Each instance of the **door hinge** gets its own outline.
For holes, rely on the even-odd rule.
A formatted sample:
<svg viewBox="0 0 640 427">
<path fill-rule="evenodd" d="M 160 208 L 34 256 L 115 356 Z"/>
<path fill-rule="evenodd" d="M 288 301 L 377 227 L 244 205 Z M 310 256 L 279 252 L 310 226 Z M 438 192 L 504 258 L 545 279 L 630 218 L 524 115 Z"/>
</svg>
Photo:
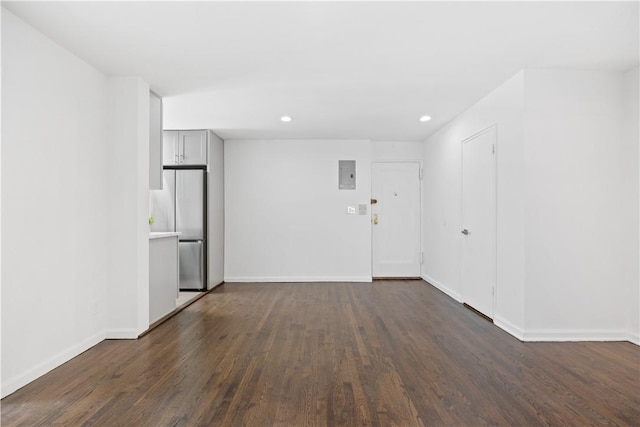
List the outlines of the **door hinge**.
<svg viewBox="0 0 640 427">
<path fill-rule="evenodd" d="M 492 154 L 495 154 L 495 144 L 492 144 Z"/>
<path fill-rule="evenodd" d="M 422 180 L 423 178 L 423 168 L 419 168 L 419 180 Z"/>
</svg>

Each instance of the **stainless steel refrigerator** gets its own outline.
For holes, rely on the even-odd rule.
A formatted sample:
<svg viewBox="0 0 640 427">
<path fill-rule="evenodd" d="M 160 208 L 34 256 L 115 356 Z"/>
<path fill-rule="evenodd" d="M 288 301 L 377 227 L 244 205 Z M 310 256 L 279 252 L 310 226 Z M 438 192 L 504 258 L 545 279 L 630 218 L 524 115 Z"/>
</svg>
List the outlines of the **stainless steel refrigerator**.
<svg viewBox="0 0 640 427">
<path fill-rule="evenodd" d="M 163 190 L 151 190 L 150 203 L 151 216 L 155 219 L 150 230 L 159 232 L 168 231 L 180 232 L 179 239 L 179 258 L 180 290 L 206 290 L 207 278 L 207 239 L 206 166 L 165 166 L 163 172 Z"/>
</svg>

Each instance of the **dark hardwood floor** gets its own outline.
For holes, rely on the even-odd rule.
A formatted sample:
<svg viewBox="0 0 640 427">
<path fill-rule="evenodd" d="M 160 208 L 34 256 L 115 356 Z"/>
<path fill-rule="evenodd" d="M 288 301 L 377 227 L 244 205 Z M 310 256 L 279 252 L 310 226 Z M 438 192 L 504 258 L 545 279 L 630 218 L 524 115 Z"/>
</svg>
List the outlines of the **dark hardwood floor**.
<svg viewBox="0 0 640 427">
<path fill-rule="evenodd" d="M 640 348 L 630 343 L 522 343 L 422 281 L 377 281 L 372 284 L 355 283 L 279 284 L 226 284 L 206 296 L 137 341 L 107 340 L 2 400 L 1 425 L 192 426 L 304 426 L 527 425 L 640 425 Z"/>
</svg>

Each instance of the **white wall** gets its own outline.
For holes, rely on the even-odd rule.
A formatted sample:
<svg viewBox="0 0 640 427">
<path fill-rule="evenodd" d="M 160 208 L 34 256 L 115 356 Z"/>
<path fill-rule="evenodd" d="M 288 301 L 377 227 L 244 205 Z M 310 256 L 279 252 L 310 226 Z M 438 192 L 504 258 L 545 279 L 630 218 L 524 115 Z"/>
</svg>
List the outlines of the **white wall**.
<svg viewBox="0 0 640 427">
<path fill-rule="evenodd" d="M 371 281 L 371 228 L 369 215 L 346 215 L 347 207 L 365 203 L 369 209 L 371 180 L 370 175 L 371 151 L 370 142 L 365 140 L 301 140 L 253 141 L 225 140 L 225 281 Z M 338 190 L 338 160 L 356 160 L 356 190 Z"/>
<path fill-rule="evenodd" d="M 525 325 L 529 339 L 623 339 L 628 325 L 626 299 L 629 288 L 638 282 L 638 144 L 628 144 L 622 136 L 622 74 L 617 72 L 558 70 L 526 70 L 525 75 L 525 177 L 526 210 L 525 229 L 526 311 Z"/>
<path fill-rule="evenodd" d="M 2 14 L 2 207 L 2 397 L 79 354 L 107 337 L 121 336 L 135 337 L 148 327 L 148 190 L 149 86 L 138 78 L 107 77 L 3 9 Z"/>
<path fill-rule="evenodd" d="M 224 220 L 224 141 L 212 132 L 210 132 L 209 158 L 208 175 L 208 245 L 208 289 L 211 289 L 224 281 L 224 229 L 225 225 Z"/>
<path fill-rule="evenodd" d="M 523 163 L 523 124 L 522 120 L 523 98 L 523 73 L 520 72 L 428 139 L 424 146 L 423 211 L 423 246 L 425 254 L 423 269 L 423 278 L 460 302 L 462 298 L 460 280 L 461 258 L 461 142 L 470 136 L 495 124 L 497 128 L 496 160 L 497 174 L 497 280 L 494 322 L 517 336 L 521 335 L 524 322 L 524 304 L 523 201 L 521 193 L 523 182 L 521 174 Z"/>
<path fill-rule="evenodd" d="M 634 146 L 640 156 L 640 120 L 640 87 L 639 83 L 640 79 L 640 68 L 637 67 L 625 73 L 623 84 L 623 128 L 625 143 Z M 636 285 L 631 285 L 626 298 L 628 302 L 628 330 L 632 341 L 640 346 L 640 278 Z M 640 210 L 637 206 L 639 219 L 637 225 L 639 234 L 640 232 Z M 638 251 L 638 256 L 640 259 L 640 235 L 636 247 Z M 640 173 L 638 176 L 639 182 L 635 194 L 640 194 Z"/>
<path fill-rule="evenodd" d="M 606 340 L 629 339 L 638 343 L 639 223 L 638 124 L 637 69 L 626 76 L 617 72 L 562 70 L 524 70 L 428 139 L 425 146 L 424 215 L 425 279 L 460 301 L 460 178 L 461 140 L 493 123 L 497 124 L 497 169 L 498 270 L 495 323 L 517 337 L 526 340 Z"/>
<path fill-rule="evenodd" d="M 109 239 L 110 252 L 108 260 L 109 284 L 107 296 L 108 302 L 107 338 L 135 338 L 149 326 L 149 242 L 148 207 L 149 180 L 149 85 L 137 77 L 112 77 L 109 82 L 109 93 L 110 130 L 107 156 L 112 169 L 108 187 Z"/>
<path fill-rule="evenodd" d="M 52 42 L 7 11 L 2 9 L 2 258 L 2 396 L 7 394 L 104 339 L 107 278 L 108 169 L 107 162 L 107 77 Z"/>
<path fill-rule="evenodd" d="M 386 141 L 371 141 L 371 152 L 372 162 L 422 162 L 424 153 L 424 142 Z"/>
</svg>

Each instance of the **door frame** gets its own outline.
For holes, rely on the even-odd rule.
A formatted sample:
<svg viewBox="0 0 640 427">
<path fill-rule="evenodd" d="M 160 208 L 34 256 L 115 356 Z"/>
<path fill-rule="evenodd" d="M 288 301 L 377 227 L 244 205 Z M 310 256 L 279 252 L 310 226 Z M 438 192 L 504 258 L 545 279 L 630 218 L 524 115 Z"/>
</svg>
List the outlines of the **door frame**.
<svg viewBox="0 0 640 427">
<path fill-rule="evenodd" d="M 420 255 L 419 266 L 420 264 L 420 279 L 423 275 L 424 255 L 423 228 L 423 209 L 422 182 L 424 177 L 423 160 L 401 160 L 399 161 L 371 161 L 371 175 L 370 198 L 371 200 L 373 197 L 373 174 L 374 164 L 417 164 L 419 172 L 418 187 L 418 193 L 419 201 L 418 205 L 419 229 Z M 371 263 L 370 268 L 372 280 L 381 279 L 387 279 L 408 280 L 414 278 L 410 277 L 386 278 L 387 277 L 377 278 L 373 276 L 374 252 L 374 240 L 373 206 L 370 202 L 370 213 L 369 211 L 371 231 L 370 242 Z"/>
<path fill-rule="evenodd" d="M 493 268 L 495 281 L 493 285 L 493 291 L 491 301 L 491 316 L 489 317 L 492 321 L 495 317 L 497 296 L 498 294 L 498 197 L 497 185 L 498 179 L 497 162 L 498 154 L 498 135 L 497 122 L 486 127 L 461 140 L 460 147 L 460 209 L 460 230 L 464 229 L 464 144 L 486 133 L 493 131 L 493 142 L 492 175 L 492 197 L 491 204 L 493 208 L 494 216 L 494 224 L 493 247 L 494 263 Z M 460 249 L 460 267 L 459 271 L 460 293 L 462 302 L 465 303 L 465 293 L 464 284 L 462 278 L 462 273 L 464 266 L 463 240 L 460 237 L 459 251 Z"/>
</svg>

